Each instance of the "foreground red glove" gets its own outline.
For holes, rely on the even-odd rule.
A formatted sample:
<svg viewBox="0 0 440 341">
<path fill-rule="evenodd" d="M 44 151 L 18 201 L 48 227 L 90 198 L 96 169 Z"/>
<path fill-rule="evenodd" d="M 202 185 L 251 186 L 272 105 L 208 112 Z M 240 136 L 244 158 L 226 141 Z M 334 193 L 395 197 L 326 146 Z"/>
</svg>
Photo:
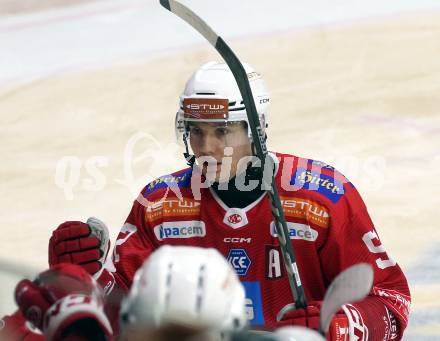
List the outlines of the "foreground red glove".
<svg viewBox="0 0 440 341">
<path fill-rule="evenodd" d="M 14 314 L 3 317 L 0 321 L 0 340 L 17 341 L 44 341 L 43 335 L 37 334 L 34 330 L 30 330 L 26 324 L 26 321 L 23 316 L 20 310 L 17 310 Z"/>
<path fill-rule="evenodd" d="M 112 334 L 110 325 L 103 311 L 103 295 L 95 281 L 86 271 L 77 265 L 69 264 L 59 264 L 42 273 L 32 282 L 28 280 L 23 280 L 18 283 L 15 290 L 15 298 L 20 310 L 27 320 L 42 331 L 46 340 L 66 340 L 68 335 L 81 339 L 77 335 L 85 332 L 93 335 L 93 339 L 104 340 Z"/>
<path fill-rule="evenodd" d="M 51 266 L 62 263 L 69 263 L 81 265 L 89 274 L 94 275 L 96 279 L 102 269 L 110 247 L 109 235 L 108 230 L 104 223 L 95 218 L 89 218 L 86 223 L 75 221 L 69 221 L 62 224 L 53 232 L 49 242 L 49 265 Z"/>
<path fill-rule="evenodd" d="M 299 309 L 291 311 L 285 314 L 282 320 L 278 324 L 279 327 L 284 326 L 301 326 L 317 330 L 319 330 L 320 318 L 320 311 L 322 303 L 321 301 L 308 302 L 310 303 L 306 309 Z M 341 311 L 334 316 L 330 324 L 328 332 L 326 336 L 327 340 L 334 341 L 343 341 L 348 340 L 348 329 L 349 321 L 346 315 Z"/>
</svg>

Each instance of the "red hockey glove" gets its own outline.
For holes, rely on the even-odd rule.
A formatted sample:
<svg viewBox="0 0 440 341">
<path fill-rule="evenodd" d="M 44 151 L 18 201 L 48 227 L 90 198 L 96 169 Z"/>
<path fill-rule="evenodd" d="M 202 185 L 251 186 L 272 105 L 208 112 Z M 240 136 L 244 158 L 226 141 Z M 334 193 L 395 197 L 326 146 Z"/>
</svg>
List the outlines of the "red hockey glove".
<svg viewBox="0 0 440 341">
<path fill-rule="evenodd" d="M 4 316 L 0 321 L 0 340 L 17 341 L 44 341 L 44 336 L 33 331 L 29 329 L 25 322 L 26 322 L 20 310 L 18 310 L 13 314 L 8 316 Z"/>
<path fill-rule="evenodd" d="M 69 263 L 81 265 L 85 270 L 96 278 L 100 275 L 110 247 L 109 235 L 108 230 L 104 223 L 96 218 L 89 218 L 86 223 L 75 221 L 69 221 L 62 224 L 53 232 L 49 242 L 49 265 L 51 266 L 62 263 Z"/>
<path fill-rule="evenodd" d="M 315 330 L 319 330 L 320 318 L 320 311 L 322 303 L 321 301 L 313 301 L 315 302 L 310 302 L 307 308 L 290 311 L 284 315 L 283 319 L 279 322 L 278 326 L 290 326 L 288 325 L 308 327 Z M 330 324 L 329 330 L 326 336 L 327 340 L 332 341 L 341 341 L 346 340 L 348 324 L 349 322 L 347 316 L 340 310 L 333 318 Z"/>
<path fill-rule="evenodd" d="M 66 334 L 72 335 L 76 333 L 72 326 L 83 324 L 89 326 L 91 332 L 96 336 L 97 330 L 102 340 L 105 336 L 110 337 L 112 331 L 108 320 L 103 311 L 103 295 L 96 282 L 86 271 L 77 265 L 69 264 L 59 264 L 42 273 L 33 281 L 23 280 L 18 283 L 15 290 L 15 298 L 19 308 L 27 320 L 42 331 L 46 340 L 61 340 L 66 338 Z M 78 334 L 83 331 L 78 330 Z"/>
</svg>

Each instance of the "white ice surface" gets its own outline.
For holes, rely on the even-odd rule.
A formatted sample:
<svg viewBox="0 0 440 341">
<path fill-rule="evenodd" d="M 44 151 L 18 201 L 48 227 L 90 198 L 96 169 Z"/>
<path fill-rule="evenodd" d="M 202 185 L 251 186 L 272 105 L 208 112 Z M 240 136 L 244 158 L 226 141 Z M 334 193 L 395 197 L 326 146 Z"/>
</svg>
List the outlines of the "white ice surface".
<svg viewBox="0 0 440 341">
<path fill-rule="evenodd" d="M 180 47 L 204 43 L 203 39 L 185 23 L 161 7 L 158 1 L 118 0 L 106 0 L 64 9 L 59 9 L 30 14 L 7 17 L 0 17 L 0 86 L 8 86 L 62 72 L 108 65 L 117 61 L 127 61 L 146 58 L 154 52 L 172 50 Z M 220 1 L 202 0 L 188 0 L 183 2 L 188 4 L 222 36 L 227 39 L 260 33 L 296 29 L 302 29 L 307 27 L 348 22 L 362 18 L 368 18 L 402 12 L 409 12 L 434 8 L 440 8 L 440 0 L 335 0 L 331 1 L 317 0 L 275 0 L 271 1 L 253 0 L 224 0 Z M 410 278 L 421 278 L 427 273 L 432 274 L 434 282 L 438 283 L 438 251 L 427 256 L 426 267 L 420 268 L 418 272 L 410 273 Z M 413 320 L 421 325 L 430 319 L 438 321 L 438 308 L 415 314 Z M 14 278 L 3 285 L 12 288 L 18 279 Z M 4 306 L 12 306 L 12 297 L 8 297 L 9 301 L 4 300 Z"/>
<path fill-rule="evenodd" d="M 193 29 L 160 6 L 159 1 L 119 0 L 107 0 L 74 7 L 0 18 L 0 86 L 9 85 L 65 71 L 108 64 L 115 61 L 146 57 L 153 51 L 166 50 L 199 43 L 204 41 Z M 335 23 L 399 12 L 436 8 L 440 8 L 440 0 L 404 0 L 394 1 L 372 0 L 368 1 L 354 0 L 337 0 L 333 1 L 319 0 L 277 0 L 273 1 L 231 0 L 214 1 L 188 0 L 182 2 L 188 5 L 210 24 L 222 36 L 228 38 L 264 32 L 302 28 L 311 26 Z"/>
</svg>

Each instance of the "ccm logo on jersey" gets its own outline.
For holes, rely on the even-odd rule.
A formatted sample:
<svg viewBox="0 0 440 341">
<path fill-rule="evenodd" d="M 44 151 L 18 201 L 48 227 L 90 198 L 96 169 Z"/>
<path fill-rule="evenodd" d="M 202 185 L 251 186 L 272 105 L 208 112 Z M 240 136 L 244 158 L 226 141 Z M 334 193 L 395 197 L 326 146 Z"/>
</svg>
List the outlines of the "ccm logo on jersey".
<svg viewBox="0 0 440 341">
<path fill-rule="evenodd" d="M 157 239 L 161 240 L 173 238 L 185 238 L 202 237 L 206 236 L 206 229 L 204 221 L 177 221 L 175 222 L 164 222 L 154 227 L 154 232 Z"/>
<path fill-rule="evenodd" d="M 226 243 L 251 243 L 252 239 L 252 238 L 234 237 L 227 237 L 222 240 Z"/>
<path fill-rule="evenodd" d="M 251 261 L 246 252 L 244 249 L 231 249 L 228 254 L 227 259 L 234 269 L 239 276 L 243 276 L 246 275 L 250 267 L 251 263 Z"/>
<path fill-rule="evenodd" d="M 313 229 L 308 225 L 297 223 L 286 222 L 287 227 L 289 232 L 289 235 L 290 239 L 297 239 L 309 241 L 314 241 L 316 240 L 318 236 L 318 232 L 317 231 Z M 277 237 L 276 227 L 273 221 L 270 225 L 270 233 L 273 237 Z"/>
</svg>

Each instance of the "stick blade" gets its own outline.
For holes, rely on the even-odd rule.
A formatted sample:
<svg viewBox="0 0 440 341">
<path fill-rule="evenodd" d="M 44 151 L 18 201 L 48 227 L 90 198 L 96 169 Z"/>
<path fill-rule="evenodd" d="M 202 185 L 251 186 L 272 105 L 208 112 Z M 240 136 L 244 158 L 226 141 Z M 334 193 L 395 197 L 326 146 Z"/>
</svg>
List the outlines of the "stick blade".
<svg viewBox="0 0 440 341">
<path fill-rule="evenodd" d="M 360 263 L 350 267 L 338 275 L 330 285 L 325 295 L 323 305 L 321 309 L 320 322 L 321 329 L 326 333 L 328 330 L 330 322 L 333 316 L 344 304 L 356 302 L 368 295 L 372 287 L 374 274 L 372 266 L 366 263 Z"/>
<path fill-rule="evenodd" d="M 177 1 L 173 0 L 160 0 L 160 4 L 166 9 L 179 17 L 190 25 L 198 31 L 211 45 L 215 46 L 219 37 L 206 22 L 202 19 L 194 12 L 189 8 L 183 4 Z"/>
<path fill-rule="evenodd" d="M 165 8 L 170 11 L 171 11 L 171 9 L 170 4 L 168 0 L 160 0 L 160 4 Z"/>
</svg>

